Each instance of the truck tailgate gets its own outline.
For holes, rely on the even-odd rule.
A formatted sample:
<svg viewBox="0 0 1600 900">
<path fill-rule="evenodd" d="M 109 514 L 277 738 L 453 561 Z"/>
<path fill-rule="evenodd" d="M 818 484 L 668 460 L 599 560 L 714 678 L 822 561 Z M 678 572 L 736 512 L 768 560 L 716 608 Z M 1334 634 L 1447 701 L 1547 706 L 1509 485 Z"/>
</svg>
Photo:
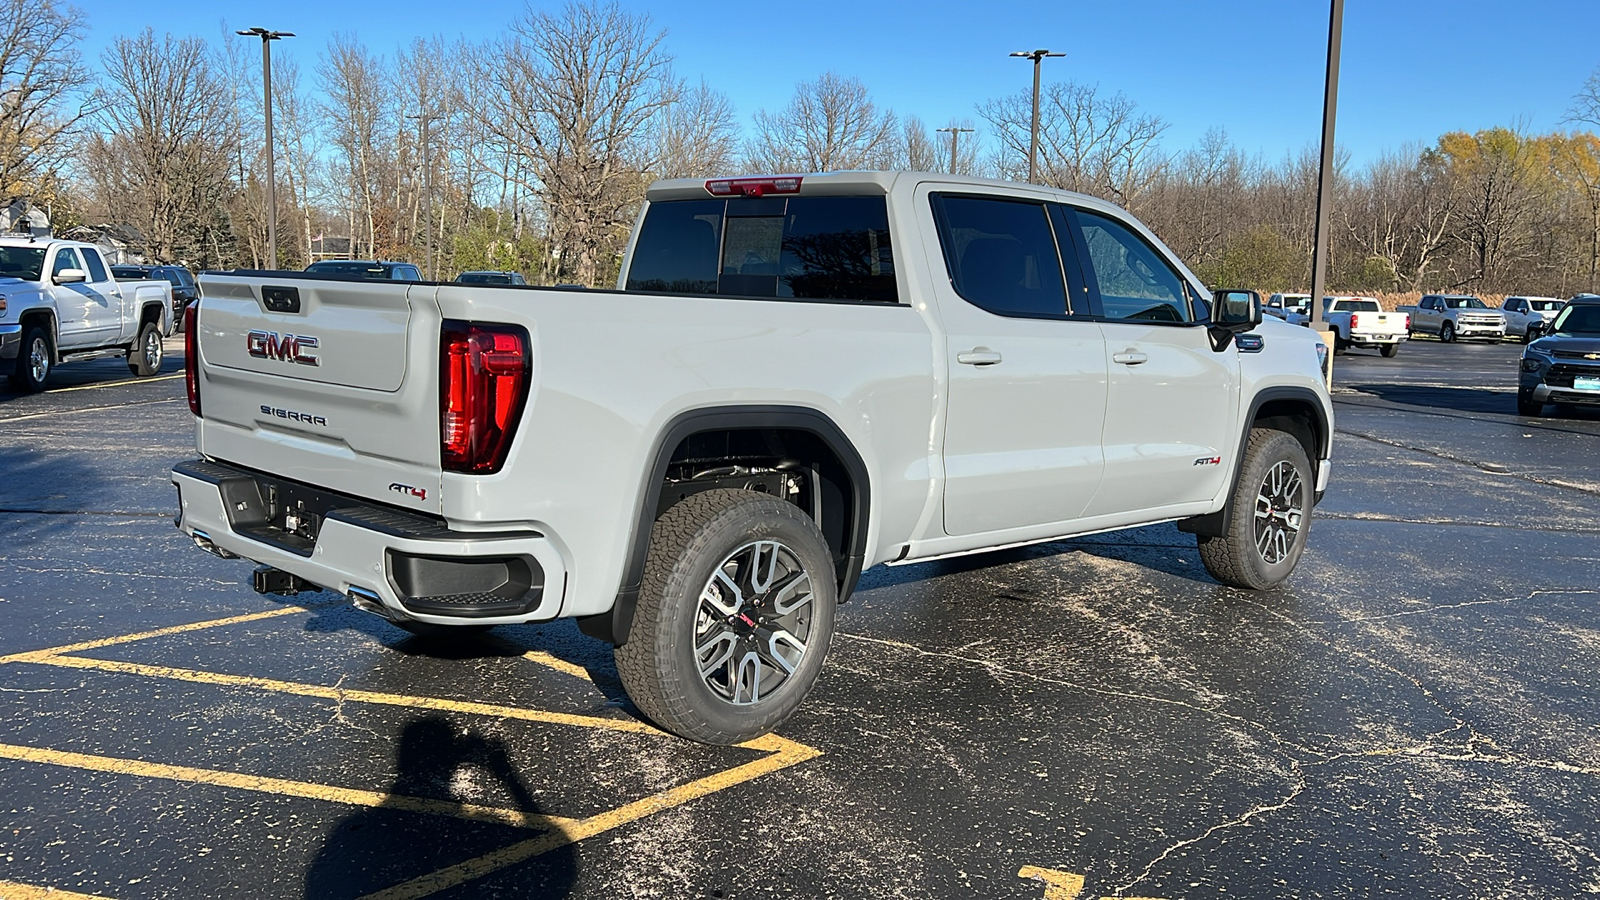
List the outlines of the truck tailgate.
<svg viewBox="0 0 1600 900">
<path fill-rule="evenodd" d="M 201 417 L 197 425 L 199 448 L 205 456 L 337 491 L 424 512 L 439 512 L 441 483 L 438 397 L 440 316 L 433 287 L 396 282 L 367 282 L 290 277 L 206 275 L 198 323 Z"/>
</svg>

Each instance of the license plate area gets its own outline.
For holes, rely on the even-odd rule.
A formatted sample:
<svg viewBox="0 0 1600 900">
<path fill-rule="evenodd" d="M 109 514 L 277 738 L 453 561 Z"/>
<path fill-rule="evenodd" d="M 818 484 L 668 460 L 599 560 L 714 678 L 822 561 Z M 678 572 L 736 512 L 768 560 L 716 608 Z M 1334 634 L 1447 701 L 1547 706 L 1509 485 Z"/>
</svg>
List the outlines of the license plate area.
<svg viewBox="0 0 1600 900">
<path fill-rule="evenodd" d="M 1575 376 L 1573 380 L 1573 388 L 1575 391 L 1600 393 L 1600 376 Z"/>
<path fill-rule="evenodd" d="M 240 475 L 226 480 L 219 486 L 232 529 L 237 533 L 303 556 L 311 556 L 324 519 L 330 510 L 349 505 L 349 498 L 300 484 L 259 476 Z"/>
</svg>

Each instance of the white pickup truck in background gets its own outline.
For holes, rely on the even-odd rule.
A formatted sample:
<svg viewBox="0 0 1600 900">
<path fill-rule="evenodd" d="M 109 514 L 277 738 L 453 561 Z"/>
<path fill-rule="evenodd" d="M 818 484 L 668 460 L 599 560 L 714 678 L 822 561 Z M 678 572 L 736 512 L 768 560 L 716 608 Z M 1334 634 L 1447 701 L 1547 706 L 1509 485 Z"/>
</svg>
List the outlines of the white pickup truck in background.
<svg viewBox="0 0 1600 900">
<path fill-rule="evenodd" d="M 0 370 L 8 370 L 13 383 L 30 392 L 43 391 L 49 374 L 56 364 L 124 355 L 132 372 L 140 377 L 158 374 L 163 358 L 163 338 L 173 333 L 172 285 L 166 281 L 116 281 L 94 244 L 62 240 L 0 237 Z"/>
<path fill-rule="evenodd" d="M 1506 321 L 1506 334 L 1522 337 L 1522 343 L 1529 343 L 1541 336 L 1566 302 L 1558 298 L 1529 296 L 1510 296 L 1504 300 L 1500 309 Z"/>
<path fill-rule="evenodd" d="M 257 562 L 257 591 L 331 590 L 406 629 L 447 631 L 573 617 L 586 632 L 611 642 L 627 694 L 656 725 L 699 741 L 734 744 L 776 728 L 811 690 L 832 640 L 835 605 L 850 596 L 861 570 L 1166 521 L 1196 535 L 1205 569 L 1226 585 L 1271 590 L 1289 577 L 1305 546 L 1313 508 L 1327 484 L 1333 419 L 1318 335 L 1261 315 L 1259 296 L 1241 290 L 1213 295 L 1148 230 L 1119 208 L 1089 197 L 1030 185 L 921 173 L 843 172 L 820 175 L 665 181 L 650 188 L 614 291 L 372 281 L 283 272 L 206 273 L 202 300 L 189 308 L 188 388 L 200 458 L 174 467 L 182 528 L 203 550 Z"/>
<path fill-rule="evenodd" d="M 1384 357 L 1396 357 L 1400 344 L 1409 337 L 1410 317 L 1404 312 L 1385 313 L 1376 298 L 1353 296 L 1324 297 L 1323 304 L 1323 318 L 1335 333 L 1335 352 L 1343 352 L 1349 348 L 1378 349 Z"/>
<path fill-rule="evenodd" d="M 1500 310 L 1489 307 L 1476 296 L 1431 294 L 1423 296 L 1416 306 L 1399 306 L 1395 311 L 1408 314 L 1411 318 L 1410 330 L 1413 336 L 1419 333 L 1437 335 L 1440 340 L 1447 343 L 1469 338 L 1486 338 L 1498 342 L 1504 338 L 1507 328 L 1506 317 Z"/>
<path fill-rule="evenodd" d="M 1263 307 L 1263 312 L 1284 320 L 1294 325 L 1309 326 L 1311 317 L 1311 296 L 1307 294 L 1295 294 L 1273 293 Z"/>
</svg>

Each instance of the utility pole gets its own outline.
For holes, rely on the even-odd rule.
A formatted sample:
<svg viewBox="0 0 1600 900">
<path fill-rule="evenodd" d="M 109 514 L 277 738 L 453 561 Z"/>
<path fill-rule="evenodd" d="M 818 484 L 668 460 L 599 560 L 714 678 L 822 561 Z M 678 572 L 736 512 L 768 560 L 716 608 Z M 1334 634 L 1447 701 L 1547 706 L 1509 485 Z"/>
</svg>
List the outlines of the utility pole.
<svg viewBox="0 0 1600 900">
<path fill-rule="evenodd" d="M 1033 89 L 1031 133 L 1029 155 L 1029 183 L 1037 183 L 1037 158 L 1039 135 L 1041 62 L 1045 57 L 1063 57 L 1065 53 L 1054 53 L 1044 49 L 1037 49 L 1032 51 L 1019 51 L 1010 53 L 1011 57 L 1029 58 L 1033 60 Z"/>
<path fill-rule="evenodd" d="M 1330 239 L 1329 226 L 1333 170 L 1334 140 L 1343 10 L 1344 0 L 1331 0 L 1330 20 L 1322 136 L 1314 244 L 1310 325 L 1314 330 L 1325 331 L 1322 309 Z"/>
<path fill-rule="evenodd" d="M 951 127 L 936 129 L 936 133 L 951 133 L 951 144 L 949 172 L 956 175 L 958 160 L 958 142 L 960 133 L 972 133 L 975 129 L 957 127 L 953 123 Z"/>
<path fill-rule="evenodd" d="M 262 42 L 263 62 L 265 135 L 267 162 L 266 176 L 268 209 L 267 223 L 268 231 L 268 269 L 278 268 L 276 228 L 277 223 L 273 126 L 272 110 L 270 45 L 272 41 L 294 36 L 293 33 L 272 31 L 259 27 L 235 32 L 241 36 L 259 36 Z"/>
<path fill-rule="evenodd" d="M 419 120 L 421 133 L 422 157 L 424 185 L 423 214 L 428 277 L 430 281 L 435 280 L 433 230 L 431 222 L 432 166 L 429 124 L 436 114 L 429 112 L 424 112 L 416 115 L 407 115 L 406 118 Z"/>
</svg>

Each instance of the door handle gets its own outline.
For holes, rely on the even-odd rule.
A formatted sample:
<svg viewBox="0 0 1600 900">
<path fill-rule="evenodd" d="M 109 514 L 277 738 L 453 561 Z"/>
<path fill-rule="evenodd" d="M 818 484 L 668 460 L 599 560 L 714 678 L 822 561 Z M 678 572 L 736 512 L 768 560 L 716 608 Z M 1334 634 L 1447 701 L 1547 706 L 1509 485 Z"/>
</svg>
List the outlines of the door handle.
<svg viewBox="0 0 1600 900">
<path fill-rule="evenodd" d="M 959 352 L 956 357 L 958 363 L 977 366 L 988 366 L 998 364 L 1003 360 L 1000 353 L 984 347 L 978 347 L 969 351 Z"/>
<path fill-rule="evenodd" d="M 1113 354 L 1112 358 L 1115 363 L 1132 366 L 1141 364 L 1148 361 L 1148 354 L 1131 349 Z"/>
</svg>

